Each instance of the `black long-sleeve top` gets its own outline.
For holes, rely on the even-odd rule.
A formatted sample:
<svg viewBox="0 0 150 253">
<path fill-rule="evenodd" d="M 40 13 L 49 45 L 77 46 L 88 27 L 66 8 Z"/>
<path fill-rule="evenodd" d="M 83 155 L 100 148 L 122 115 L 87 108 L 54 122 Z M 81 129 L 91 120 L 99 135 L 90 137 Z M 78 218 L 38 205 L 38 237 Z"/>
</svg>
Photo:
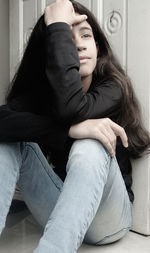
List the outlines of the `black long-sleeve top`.
<svg viewBox="0 0 150 253">
<path fill-rule="evenodd" d="M 71 125 L 87 119 L 92 119 L 108 117 L 115 121 L 121 112 L 121 104 L 122 94 L 121 87 L 113 81 L 106 78 L 101 80 L 93 78 L 91 85 L 87 93 L 83 92 L 81 80 L 79 72 L 79 62 L 77 50 L 72 40 L 72 36 L 70 28 L 66 23 L 55 23 L 47 26 L 46 37 L 46 67 L 45 71 L 47 80 L 45 84 L 41 83 L 41 96 L 35 93 L 34 97 L 30 93 L 22 94 L 21 93 L 12 99 L 6 105 L 0 106 L 0 142 L 11 142 L 22 141 L 37 142 L 45 152 L 45 150 L 51 154 L 51 159 L 55 167 L 56 172 L 64 181 L 66 174 L 65 168 L 68 156 L 71 145 L 74 140 L 68 137 L 68 130 Z M 129 195 L 131 201 L 133 201 L 133 193 L 131 189 L 132 182 L 132 178 L 131 174 L 132 170 L 128 151 L 123 147 L 119 137 L 117 141 L 116 155 Z"/>
</svg>

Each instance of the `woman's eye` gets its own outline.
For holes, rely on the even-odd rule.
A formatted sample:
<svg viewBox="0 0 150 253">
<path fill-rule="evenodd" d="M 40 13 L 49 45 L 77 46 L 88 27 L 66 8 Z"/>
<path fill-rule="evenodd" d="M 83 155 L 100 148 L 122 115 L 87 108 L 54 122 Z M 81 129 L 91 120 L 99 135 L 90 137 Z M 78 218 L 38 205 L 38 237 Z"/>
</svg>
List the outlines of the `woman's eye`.
<svg viewBox="0 0 150 253">
<path fill-rule="evenodd" d="M 85 38 L 91 37 L 91 35 L 89 34 L 85 34 L 81 36 Z"/>
</svg>

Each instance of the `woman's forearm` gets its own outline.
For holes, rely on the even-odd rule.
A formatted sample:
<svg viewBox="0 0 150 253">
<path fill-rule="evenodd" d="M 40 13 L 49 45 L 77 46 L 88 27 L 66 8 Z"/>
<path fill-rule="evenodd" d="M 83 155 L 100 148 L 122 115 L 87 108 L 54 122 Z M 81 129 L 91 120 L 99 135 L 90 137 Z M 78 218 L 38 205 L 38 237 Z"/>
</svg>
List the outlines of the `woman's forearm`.
<svg viewBox="0 0 150 253">
<path fill-rule="evenodd" d="M 121 139 L 124 147 L 128 147 L 128 139 L 124 129 L 114 122 L 108 118 L 102 118 L 104 119 L 100 119 L 88 120 L 84 121 L 78 124 L 76 124 L 70 127 L 69 132 L 69 136 L 72 138 L 77 139 L 90 138 L 99 140 L 108 150 L 111 155 L 113 156 L 115 155 L 116 143 L 116 137 L 119 136 L 120 136 Z"/>
</svg>

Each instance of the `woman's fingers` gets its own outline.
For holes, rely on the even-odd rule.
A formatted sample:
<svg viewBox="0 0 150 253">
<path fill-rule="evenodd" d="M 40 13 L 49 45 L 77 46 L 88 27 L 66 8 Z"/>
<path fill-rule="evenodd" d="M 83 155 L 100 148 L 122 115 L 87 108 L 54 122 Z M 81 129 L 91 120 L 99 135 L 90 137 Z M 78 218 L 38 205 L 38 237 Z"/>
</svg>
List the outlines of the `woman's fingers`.
<svg viewBox="0 0 150 253">
<path fill-rule="evenodd" d="M 69 131 L 69 136 L 76 139 L 89 138 L 91 138 L 99 140 L 107 149 L 109 153 L 113 156 L 115 155 L 116 147 L 116 137 L 119 136 L 120 136 L 121 139 L 124 146 L 126 147 L 128 146 L 128 142 L 126 133 L 125 133 L 124 129 L 117 124 L 111 120 L 107 118 L 105 118 L 101 119 L 87 120 L 72 126 Z"/>
<path fill-rule="evenodd" d="M 128 147 L 128 139 L 125 131 L 124 128 L 123 128 L 114 122 L 112 120 L 110 123 L 111 127 L 114 132 L 116 136 L 120 136 L 121 139 L 124 147 Z"/>
<path fill-rule="evenodd" d="M 68 0 L 56 0 L 56 1 L 45 8 L 45 21 L 46 25 L 49 25 L 56 22 L 64 22 L 71 26 L 74 24 L 83 22 L 83 21 L 87 19 L 87 16 L 85 15 L 76 15 L 76 14 L 73 7 L 72 3 Z"/>
<path fill-rule="evenodd" d="M 110 154 L 111 156 L 115 156 L 115 151 L 113 146 L 110 141 L 110 139 L 106 136 L 108 135 L 106 135 L 101 132 L 99 135 L 99 139 L 98 139 L 106 148 Z"/>
<path fill-rule="evenodd" d="M 116 147 L 116 137 L 114 133 L 110 127 L 109 126 L 105 127 L 107 128 L 99 129 L 100 133 L 99 132 L 100 138 L 104 138 L 101 141 L 106 147 L 111 155 L 113 156 L 115 155 Z"/>
<path fill-rule="evenodd" d="M 74 18 L 72 21 L 72 24 L 70 25 L 81 23 L 87 19 L 87 16 L 85 15 L 76 15 L 75 13 Z"/>
</svg>

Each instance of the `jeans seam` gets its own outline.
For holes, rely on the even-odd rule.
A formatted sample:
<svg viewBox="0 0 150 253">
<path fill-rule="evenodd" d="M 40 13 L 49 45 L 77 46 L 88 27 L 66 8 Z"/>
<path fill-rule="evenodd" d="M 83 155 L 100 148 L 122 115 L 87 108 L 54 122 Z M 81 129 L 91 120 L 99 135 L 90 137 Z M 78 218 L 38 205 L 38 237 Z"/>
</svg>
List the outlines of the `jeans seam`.
<svg viewBox="0 0 150 253">
<path fill-rule="evenodd" d="M 34 153 L 35 153 L 38 160 L 39 160 L 42 165 L 42 166 L 44 169 L 46 173 L 54 184 L 59 191 L 61 192 L 61 189 L 56 183 L 52 177 L 45 168 L 45 167 L 40 158 L 35 150 L 32 146 L 33 145 L 31 145 L 28 143 L 25 144 L 25 145 L 31 148 Z M 23 162 L 25 160 L 24 158 Z M 54 170 L 53 173 L 55 173 Z M 26 153 L 28 152 L 27 150 Z"/>
<path fill-rule="evenodd" d="M 103 243 L 105 239 L 108 239 L 114 236 L 115 235 L 116 235 L 123 231 L 127 231 L 126 232 L 130 230 L 131 228 L 131 226 L 127 226 L 129 227 L 125 227 L 118 231 L 112 234 L 108 235 L 107 235 L 101 240 L 96 243 L 97 246 L 99 243 Z M 116 240 L 118 240 L 122 238 L 122 237 L 118 239 Z"/>
</svg>

